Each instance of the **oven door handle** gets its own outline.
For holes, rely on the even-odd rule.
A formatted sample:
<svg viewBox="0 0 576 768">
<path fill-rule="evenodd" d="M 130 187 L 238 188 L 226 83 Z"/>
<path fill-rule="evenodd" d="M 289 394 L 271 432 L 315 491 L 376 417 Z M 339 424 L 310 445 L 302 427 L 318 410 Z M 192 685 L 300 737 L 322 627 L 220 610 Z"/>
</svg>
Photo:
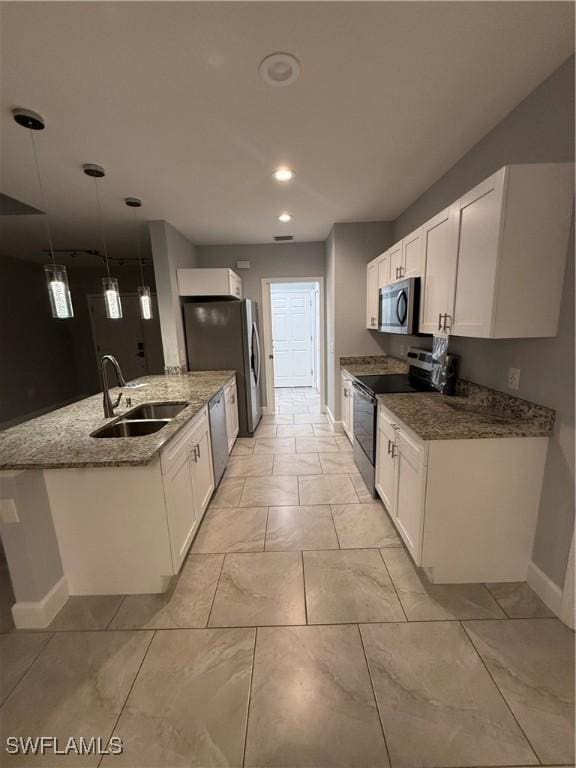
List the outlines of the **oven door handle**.
<svg viewBox="0 0 576 768">
<path fill-rule="evenodd" d="M 376 400 L 375 396 L 373 395 L 359 383 L 353 380 L 352 385 L 356 393 L 363 399 L 369 402 L 375 404 Z"/>
<path fill-rule="evenodd" d="M 396 315 L 400 326 L 404 326 L 406 322 L 408 310 L 408 302 L 406 292 L 403 288 L 398 294 L 396 305 Z M 403 312 L 401 316 L 400 312 L 400 304 L 403 299 Z"/>
</svg>

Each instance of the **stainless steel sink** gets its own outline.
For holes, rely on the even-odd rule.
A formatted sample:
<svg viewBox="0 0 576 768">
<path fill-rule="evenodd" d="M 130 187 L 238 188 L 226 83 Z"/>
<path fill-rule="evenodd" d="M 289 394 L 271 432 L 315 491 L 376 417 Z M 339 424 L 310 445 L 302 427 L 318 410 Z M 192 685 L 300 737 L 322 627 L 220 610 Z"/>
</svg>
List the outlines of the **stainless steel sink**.
<svg viewBox="0 0 576 768">
<path fill-rule="evenodd" d="M 139 437 L 155 433 L 171 422 L 171 418 L 164 419 L 124 420 L 124 419 L 107 425 L 94 432 L 91 436 L 97 438 Z"/>
<path fill-rule="evenodd" d="M 149 403 L 145 403 L 133 409 L 122 418 L 127 421 L 147 419 L 169 419 L 173 418 L 186 408 L 190 403 L 182 401 L 171 401 L 173 402 Z"/>
</svg>

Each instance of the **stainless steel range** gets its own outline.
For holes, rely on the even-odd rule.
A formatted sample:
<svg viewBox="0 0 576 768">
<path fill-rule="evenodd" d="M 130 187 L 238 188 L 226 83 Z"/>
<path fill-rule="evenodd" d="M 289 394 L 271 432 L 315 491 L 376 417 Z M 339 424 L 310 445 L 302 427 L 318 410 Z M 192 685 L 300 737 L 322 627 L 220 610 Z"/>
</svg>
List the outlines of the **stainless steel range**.
<svg viewBox="0 0 576 768">
<path fill-rule="evenodd" d="M 405 374 L 370 375 L 354 377 L 352 384 L 354 389 L 353 412 L 353 429 L 354 439 L 353 454 L 356 465 L 372 494 L 376 498 L 375 483 L 377 416 L 377 401 L 376 396 L 380 394 L 434 392 L 440 391 L 448 396 L 454 394 L 457 370 L 457 356 L 448 355 L 446 361 L 446 384 L 440 389 L 433 385 L 435 369 L 439 363 L 435 361 L 430 351 L 416 348 L 410 348 L 407 355 L 410 370 Z"/>
</svg>

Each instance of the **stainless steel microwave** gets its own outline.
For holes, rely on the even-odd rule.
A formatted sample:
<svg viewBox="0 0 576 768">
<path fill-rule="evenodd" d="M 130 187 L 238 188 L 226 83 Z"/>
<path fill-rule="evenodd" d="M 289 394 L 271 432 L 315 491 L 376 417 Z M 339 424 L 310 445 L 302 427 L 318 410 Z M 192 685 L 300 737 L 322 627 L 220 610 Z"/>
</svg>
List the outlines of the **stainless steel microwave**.
<svg viewBox="0 0 576 768">
<path fill-rule="evenodd" d="M 380 289 L 379 294 L 379 324 L 378 331 L 383 332 L 410 335 L 415 335 L 418 331 L 418 317 L 420 294 L 420 278 L 416 277 L 397 281 Z"/>
</svg>

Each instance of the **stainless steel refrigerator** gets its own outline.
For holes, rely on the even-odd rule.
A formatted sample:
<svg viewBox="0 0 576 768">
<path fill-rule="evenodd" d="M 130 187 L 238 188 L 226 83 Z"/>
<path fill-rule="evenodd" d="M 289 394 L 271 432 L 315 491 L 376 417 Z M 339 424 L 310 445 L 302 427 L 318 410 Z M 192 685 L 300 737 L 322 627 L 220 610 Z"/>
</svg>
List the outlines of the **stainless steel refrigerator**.
<svg viewBox="0 0 576 768">
<path fill-rule="evenodd" d="M 257 303 L 247 300 L 186 302 L 183 307 L 188 363 L 188 369 L 192 371 L 213 370 L 235 370 L 238 390 L 239 424 L 240 437 L 247 437 L 253 434 L 261 418 L 260 403 L 261 356 L 257 322 Z"/>
</svg>

